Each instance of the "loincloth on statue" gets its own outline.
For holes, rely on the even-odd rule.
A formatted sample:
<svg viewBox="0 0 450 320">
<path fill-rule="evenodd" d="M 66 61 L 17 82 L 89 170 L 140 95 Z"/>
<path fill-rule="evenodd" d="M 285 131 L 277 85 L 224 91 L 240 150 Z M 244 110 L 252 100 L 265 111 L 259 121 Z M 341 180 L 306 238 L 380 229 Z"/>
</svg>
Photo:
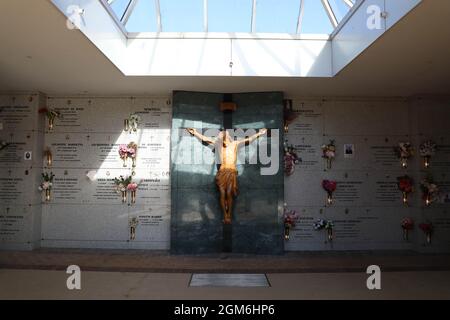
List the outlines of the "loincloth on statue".
<svg viewBox="0 0 450 320">
<path fill-rule="evenodd" d="M 222 169 L 219 169 L 219 170 L 216 175 L 216 183 L 219 189 L 220 189 L 224 190 L 228 192 L 232 192 L 234 196 L 237 196 L 238 190 L 237 179 L 237 175 L 238 173 L 236 169 L 226 168 Z"/>
</svg>

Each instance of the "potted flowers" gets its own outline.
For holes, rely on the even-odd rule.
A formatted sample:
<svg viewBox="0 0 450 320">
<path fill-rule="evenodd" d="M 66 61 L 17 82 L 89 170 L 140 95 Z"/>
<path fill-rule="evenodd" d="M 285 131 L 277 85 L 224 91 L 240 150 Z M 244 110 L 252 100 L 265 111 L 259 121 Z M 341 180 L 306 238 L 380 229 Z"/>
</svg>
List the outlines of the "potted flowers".
<svg viewBox="0 0 450 320">
<path fill-rule="evenodd" d="M 424 167 L 429 169 L 431 156 L 433 156 L 435 154 L 437 146 L 436 145 L 432 140 L 427 140 L 420 145 L 419 150 L 420 155 L 423 157 L 424 161 Z"/>
<path fill-rule="evenodd" d="M 331 163 L 334 158 L 335 158 L 336 154 L 336 149 L 335 142 L 334 140 L 330 140 L 329 144 L 326 144 L 322 145 L 321 150 L 322 148 L 322 156 L 325 160 L 326 158 L 327 168 L 330 169 L 331 169 Z"/>
<path fill-rule="evenodd" d="M 130 182 L 127 187 L 127 190 L 130 191 L 131 195 L 131 203 L 133 203 L 133 205 L 136 201 L 136 191 L 138 187 L 138 184 L 134 182 Z"/>
<path fill-rule="evenodd" d="M 295 210 L 287 210 L 285 207 L 284 214 L 284 236 L 285 240 L 289 240 L 290 236 L 290 229 L 295 226 L 296 221 L 298 218 L 298 216 Z"/>
<path fill-rule="evenodd" d="M 433 226 L 431 222 L 429 221 L 422 223 L 419 226 L 419 227 L 424 233 L 426 237 L 426 241 L 429 245 L 431 242 L 431 237 L 433 230 Z"/>
<path fill-rule="evenodd" d="M 119 194 L 120 191 L 122 199 L 122 203 L 126 203 L 127 201 L 127 194 L 128 186 L 131 182 L 132 178 L 131 176 L 126 178 L 125 178 L 122 176 L 118 177 L 120 178 L 114 178 L 114 182 L 116 186 L 116 189 Z"/>
<path fill-rule="evenodd" d="M 139 223 L 139 221 L 137 217 L 133 217 L 129 219 L 130 235 L 130 240 L 134 240 L 135 238 L 136 233 L 136 229 Z"/>
<path fill-rule="evenodd" d="M 408 241 L 408 234 L 409 230 L 412 230 L 414 226 L 414 221 L 411 219 L 413 218 L 405 217 L 401 222 L 401 226 L 403 230 L 403 239 L 406 241 Z"/>
<path fill-rule="evenodd" d="M 404 175 L 404 176 L 397 177 L 397 184 L 398 188 L 402 193 L 403 197 L 402 197 L 404 205 L 408 205 L 408 194 L 413 192 L 414 191 L 413 184 L 413 180 L 408 175 Z"/>
<path fill-rule="evenodd" d="M 323 189 L 327 192 L 327 204 L 330 205 L 332 204 L 333 200 L 332 195 L 335 190 L 336 190 L 337 186 L 337 185 L 336 181 L 328 180 L 324 180 L 322 181 L 322 185 Z"/>
<path fill-rule="evenodd" d="M 135 113 L 134 113 L 130 115 L 129 118 L 124 120 L 124 131 L 132 133 L 137 131 L 139 123 L 141 119 L 139 115 Z"/>
<path fill-rule="evenodd" d="M 420 185 L 422 193 L 422 198 L 424 201 L 426 206 L 432 205 L 430 204 L 435 201 L 439 198 L 439 189 L 437 185 L 433 182 L 433 178 L 430 176 L 428 176 L 421 181 Z"/>
<path fill-rule="evenodd" d="M 396 148 L 395 149 L 397 156 L 400 160 L 402 168 L 407 168 L 408 164 L 408 159 L 412 157 L 414 153 L 414 150 L 410 142 L 400 142 Z"/>
<path fill-rule="evenodd" d="M 53 179 L 55 175 L 51 172 L 49 173 L 42 173 L 42 178 L 43 180 L 41 184 L 39 185 L 38 190 L 42 192 L 43 191 L 45 191 L 45 201 L 50 201 L 51 197 L 51 192 L 53 181 Z"/>
<path fill-rule="evenodd" d="M 56 118 L 61 118 L 61 114 L 57 111 L 53 109 L 49 108 L 41 108 L 40 110 L 39 108 L 39 113 L 41 113 L 45 114 L 48 120 L 48 129 L 49 131 L 53 130 L 54 126 L 54 122 Z"/>
<path fill-rule="evenodd" d="M 137 148 L 138 148 L 137 144 L 135 142 L 131 142 L 127 145 L 128 144 L 123 144 L 119 145 L 119 149 L 118 151 L 119 155 L 123 162 L 123 167 L 127 167 L 127 162 L 128 158 L 132 158 L 132 166 L 135 167 L 136 165 Z"/>
<path fill-rule="evenodd" d="M 317 231 L 325 229 L 327 232 L 327 242 L 331 242 L 333 239 L 333 228 L 334 226 L 333 221 L 329 220 L 319 219 L 314 223 L 314 229 Z"/>
<path fill-rule="evenodd" d="M 297 154 L 295 149 L 292 145 L 288 145 L 285 141 L 284 148 L 284 170 L 286 175 L 289 176 L 293 174 L 295 170 L 295 165 L 302 161 Z"/>
</svg>

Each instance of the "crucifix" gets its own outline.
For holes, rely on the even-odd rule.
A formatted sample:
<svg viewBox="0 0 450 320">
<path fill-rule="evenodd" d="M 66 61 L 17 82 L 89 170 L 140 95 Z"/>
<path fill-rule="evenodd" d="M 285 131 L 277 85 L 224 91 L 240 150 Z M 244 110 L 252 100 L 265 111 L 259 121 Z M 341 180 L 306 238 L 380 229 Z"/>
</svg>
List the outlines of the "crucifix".
<svg viewBox="0 0 450 320">
<path fill-rule="evenodd" d="M 267 129 L 262 129 L 257 133 L 247 138 L 239 140 L 233 140 L 230 135 L 227 129 L 232 129 L 232 112 L 236 110 L 237 106 L 233 103 L 231 94 L 225 94 L 224 101 L 220 105 L 220 109 L 223 113 L 223 130 L 214 138 L 207 137 L 201 134 L 191 127 L 186 129 L 191 135 L 196 137 L 201 141 L 209 145 L 214 145 L 215 151 L 219 152 L 220 166 L 216 175 L 216 184 L 220 193 L 220 204 L 223 214 L 223 252 L 231 252 L 231 229 L 233 201 L 238 192 L 237 173 L 236 165 L 237 159 L 238 148 L 253 141 L 266 133 Z"/>
</svg>

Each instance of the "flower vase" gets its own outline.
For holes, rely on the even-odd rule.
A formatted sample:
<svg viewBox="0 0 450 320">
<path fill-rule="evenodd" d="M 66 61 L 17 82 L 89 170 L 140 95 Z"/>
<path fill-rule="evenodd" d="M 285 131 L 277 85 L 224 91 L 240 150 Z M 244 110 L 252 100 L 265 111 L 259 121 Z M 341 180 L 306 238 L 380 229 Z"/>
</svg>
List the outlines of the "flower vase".
<svg viewBox="0 0 450 320">
<path fill-rule="evenodd" d="M 401 164 L 402 168 L 406 169 L 408 166 L 407 158 L 403 157 L 401 159 Z"/>
<path fill-rule="evenodd" d="M 124 121 L 124 131 L 127 131 L 125 132 L 129 131 L 129 121 L 130 120 L 126 119 Z"/>
<path fill-rule="evenodd" d="M 49 131 L 53 130 L 54 126 L 54 119 L 53 117 L 49 117 L 48 120 L 48 127 Z"/>
<path fill-rule="evenodd" d="M 403 231 L 403 238 L 405 241 L 409 241 L 409 236 L 408 238 L 409 233 L 408 229 L 404 228 Z"/>
<path fill-rule="evenodd" d="M 327 158 L 326 161 L 326 167 L 327 169 L 331 169 L 332 158 L 331 160 L 331 158 Z"/>
<path fill-rule="evenodd" d="M 330 229 L 327 229 L 327 238 L 328 242 L 332 242 L 333 238 L 333 231 L 330 227 Z"/>
<path fill-rule="evenodd" d="M 431 234 L 432 233 L 428 232 L 426 234 L 426 240 L 427 244 L 431 244 Z"/>
<path fill-rule="evenodd" d="M 402 198 L 403 204 L 406 206 L 408 206 L 408 196 L 407 192 L 402 192 L 402 196 L 403 194 Z"/>
<path fill-rule="evenodd" d="M 135 240 L 136 228 L 132 226 L 131 228 L 130 226 L 130 240 Z"/>
<path fill-rule="evenodd" d="M 132 160 L 132 166 L 133 168 L 136 167 L 136 157 L 133 157 Z"/>
<path fill-rule="evenodd" d="M 46 155 L 47 165 L 48 167 L 52 166 L 52 163 L 53 159 L 52 155 L 50 151 L 47 151 Z"/>
<path fill-rule="evenodd" d="M 285 224 L 284 232 L 284 236 L 285 240 L 289 240 L 290 236 L 290 226 L 289 224 Z"/>
<path fill-rule="evenodd" d="M 128 158 L 129 157 L 125 156 L 121 159 L 123 159 L 123 167 L 127 167 L 127 162 Z"/>
<path fill-rule="evenodd" d="M 126 203 L 127 201 L 127 191 L 123 191 L 121 192 L 122 194 L 122 203 Z"/>
<path fill-rule="evenodd" d="M 327 196 L 327 205 L 332 205 L 333 201 L 332 194 L 330 191 Z"/>
<path fill-rule="evenodd" d="M 430 206 L 431 204 L 431 198 L 430 194 L 427 194 L 425 198 L 425 204 L 426 206 Z"/>
<path fill-rule="evenodd" d="M 136 203 L 136 190 L 132 190 L 131 193 L 131 203 L 134 203 L 132 204 Z"/>
<path fill-rule="evenodd" d="M 424 166 L 425 168 L 429 168 L 430 166 L 430 158 L 432 157 L 428 156 L 425 156 L 424 159 Z"/>
<path fill-rule="evenodd" d="M 50 201 L 51 197 L 51 191 L 50 189 L 46 189 L 45 192 L 45 201 L 48 202 Z"/>
</svg>

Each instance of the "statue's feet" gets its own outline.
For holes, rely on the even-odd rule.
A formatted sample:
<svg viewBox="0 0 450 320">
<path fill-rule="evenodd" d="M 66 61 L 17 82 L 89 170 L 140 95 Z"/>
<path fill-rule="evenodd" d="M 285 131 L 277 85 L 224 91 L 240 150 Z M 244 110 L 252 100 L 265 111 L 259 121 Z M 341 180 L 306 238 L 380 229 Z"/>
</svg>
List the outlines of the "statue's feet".
<svg viewBox="0 0 450 320">
<path fill-rule="evenodd" d="M 227 225 L 230 224 L 231 224 L 231 218 L 225 218 L 223 221 L 223 223 Z"/>
</svg>

